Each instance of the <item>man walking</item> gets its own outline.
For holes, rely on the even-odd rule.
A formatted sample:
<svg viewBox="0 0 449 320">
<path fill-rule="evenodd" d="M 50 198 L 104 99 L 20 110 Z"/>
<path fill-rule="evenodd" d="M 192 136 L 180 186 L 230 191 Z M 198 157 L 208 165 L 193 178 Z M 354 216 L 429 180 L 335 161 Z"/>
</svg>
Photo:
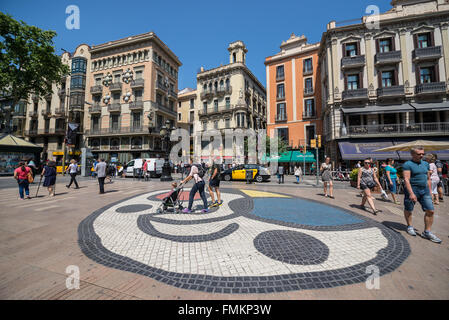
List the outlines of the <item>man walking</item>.
<svg viewBox="0 0 449 320">
<path fill-rule="evenodd" d="M 425 212 L 424 221 L 425 229 L 421 236 L 424 238 L 436 243 L 441 243 L 441 240 L 431 232 L 431 227 L 433 223 L 434 209 L 430 192 L 431 188 L 430 172 L 430 167 L 428 162 L 422 160 L 424 153 L 424 147 L 413 147 L 410 152 L 412 157 L 412 161 L 407 161 L 403 166 L 403 173 L 405 185 L 404 194 L 405 194 L 404 203 L 404 214 L 407 225 L 407 233 L 413 236 L 417 236 L 412 225 L 412 213 L 416 201 L 420 203 L 422 208 Z"/>
<path fill-rule="evenodd" d="M 68 188 L 71 186 L 74 181 L 76 188 L 74 189 L 79 189 L 79 186 L 76 179 L 77 171 L 78 171 L 78 167 L 75 160 L 73 159 L 72 159 L 70 164 L 66 171 L 69 171 L 70 177 L 71 175 L 71 180 L 69 184 L 65 186 Z"/>
<path fill-rule="evenodd" d="M 211 203 L 211 207 L 214 207 L 219 206 L 223 204 L 223 201 L 221 200 L 220 189 L 219 191 L 220 181 L 220 165 L 216 163 L 215 162 L 212 166 L 210 179 L 209 182 L 209 193 L 211 197 L 212 202 Z M 217 195 L 217 201 L 215 201 L 214 194 L 214 188 Z"/>
<path fill-rule="evenodd" d="M 444 202 L 443 182 L 443 169 L 444 165 L 438 158 L 437 154 L 433 153 L 435 154 L 432 154 L 435 158 L 436 159 L 435 164 L 437 168 L 437 171 L 439 179 L 438 187 L 437 187 L 439 202 Z"/>
<path fill-rule="evenodd" d="M 279 166 L 278 169 L 278 180 L 279 178 L 278 184 L 281 184 L 281 180 L 283 184 L 284 182 L 284 168 L 283 166 Z"/>
<path fill-rule="evenodd" d="M 104 159 L 102 158 L 98 164 L 97 163 L 96 170 L 95 168 L 97 174 L 99 185 L 100 190 L 99 194 L 104 194 L 104 184 L 106 176 L 106 167 L 107 167 Z"/>
</svg>

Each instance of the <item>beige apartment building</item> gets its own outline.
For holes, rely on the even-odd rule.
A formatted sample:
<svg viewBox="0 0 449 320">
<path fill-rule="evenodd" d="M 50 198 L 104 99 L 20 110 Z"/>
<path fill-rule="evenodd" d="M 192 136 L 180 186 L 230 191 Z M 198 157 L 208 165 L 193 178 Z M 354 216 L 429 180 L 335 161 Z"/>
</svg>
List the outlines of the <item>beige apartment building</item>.
<svg viewBox="0 0 449 320">
<path fill-rule="evenodd" d="M 190 150 L 186 151 L 183 156 L 186 156 L 187 154 L 192 155 L 193 151 L 193 129 L 194 125 L 196 108 L 197 98 L 197 90 L 190 88 L 186 88 L 179 91 L 178 94 L 178 110 L 177 127 L 188 131 L 190 138 Z"/>
<path fill-rule="evenodd" d="M 373 150 L 403 142 L 422 138 L 432 140 L 449 140 L 449 2 L 445 0 L 392 0 L 392 9 L 378 16 L 377 26 L 371 22 L 372 17 L 363 17 L 358 24 L 339 26 L 334 22 L 330 22 L 322 38 L 320 53 L 322 92 L 323 128 L 325 151 L 335 162 L 361 160 L 369 156 L 380 161 L 390 157 L 399 160 L 407 160 L 410 156 L 405 152 L 377 153 Z M 441 159 L 449 158 L 449 154 L 443 152 L 438 154 Z"/>
<path fill-rule="evenodd" d="M 125 163 L 134 158 L 147 157 L 163 157 L 165 149 L 159 133 L 161 128 L 168 119 L 171 128 L 176 126 L 177 113 L 178 69 L 182 65 L 178 58 L 153 32 L 150 32 L 90 47 L 91 60 L 89 65 L 87 98 L 93 104 L 86 110 L 84 118 L 85 125 L 84 130 L 88 146 L 94 154 L 106 159 L 116 159 L 121 163 Z"/>
<path fill-rule="evenodd" d="M 212 130 L 218 130 L 223 136 L 225 129 L 249 128 L 256 129 L 266 129 L 266 89 L 246 66 L 246 57 L 247 49 L 242 41 L 237 41 L 230 44 L 228 48 L 229 54 L 229 64 L 208 70 L 201 69 L 197 76 L 197 99 L 198 103 L 196 107 L 194 130 L 194 135 L 203 134 Z M 226 158 L 223 148 L 219 150 L 211 150 L 211 145 L 206 142 L 199 143 L 195 142 L 195 161 L 211 161 L 213 157 L 219 155 Z M 243 164 L 244 159 L 226 159 Z M 234 139 L 232 149 L 236 148 Z"/>
<path fill-rule="evenodd" d="M 27 104 L 24 136 L 31 142 L 43 147 L 43 151 L 41 157 L 42 160 L 54 160 L 59 163 L 62 159 L 64 154 L 63 147 L 68 123 L 78 124 L 78 131 L 73 147 L 70 147 L 67 154 L 71 157 L 78 158 L 83 142 L 82 138 L 84 121 L 85 91 L 88 80 L 86 76 L 88 72 L 88 63 L 90 59 L 89 46 L 84 44 L 80 44 L 73 53 L 64 52 L 61 56 L 62 62 L 70 67 L 70 74 L 66 77 L 62 78 L 60 83 L 53 83 L 53 93 L 44 97 L 40 97 L 33 94 Z"/>
</svg>

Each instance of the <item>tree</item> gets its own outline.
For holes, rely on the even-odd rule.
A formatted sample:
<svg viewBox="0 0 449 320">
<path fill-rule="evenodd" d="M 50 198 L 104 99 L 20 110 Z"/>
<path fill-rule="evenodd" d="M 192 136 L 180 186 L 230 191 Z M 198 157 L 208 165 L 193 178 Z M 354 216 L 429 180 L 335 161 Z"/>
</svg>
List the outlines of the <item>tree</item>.
<svg viewBox="0 0 449 320">
<path fill-rule="evenodd" d="M 9 15 L 0 12 L 0 86 L 5 94 L 11 98 L 14 106 L 22 99 L 28 100 L 29 94 L 35 94 L 39 96 L 45 96 L 52 93 L 52 83 L 60 83 L 62 77 L 69 74 L 69 69 L 55 53 L 53 42 L 56 32 L 43 30 L 37 27 L 28 25 L 22 21 L 18 22 Z"/>
</svg>

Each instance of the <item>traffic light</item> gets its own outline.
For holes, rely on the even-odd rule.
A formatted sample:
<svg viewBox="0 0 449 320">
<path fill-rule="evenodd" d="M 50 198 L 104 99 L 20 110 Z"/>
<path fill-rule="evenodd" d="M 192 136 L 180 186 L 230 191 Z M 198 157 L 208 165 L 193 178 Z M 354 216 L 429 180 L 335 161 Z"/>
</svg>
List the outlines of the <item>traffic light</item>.
<svg viewBox="0 0 449 320">
<path fill-rule="evenodd" d="M 316 148 L 316 139 L 312 139 L 311 138 L 310 143 L 311 148 Z"/>
<path fill-rule="evenodd" d="M 321 148 L 321 135 L 318 135 L 317 138 L 317 142 L 318 148 Z"/>
<path fill-rule="evenodd" d="M 299 151 L 300 153 L 304 153 L 303 150 L 303 146 L 299 146 Z"/>
</svg>

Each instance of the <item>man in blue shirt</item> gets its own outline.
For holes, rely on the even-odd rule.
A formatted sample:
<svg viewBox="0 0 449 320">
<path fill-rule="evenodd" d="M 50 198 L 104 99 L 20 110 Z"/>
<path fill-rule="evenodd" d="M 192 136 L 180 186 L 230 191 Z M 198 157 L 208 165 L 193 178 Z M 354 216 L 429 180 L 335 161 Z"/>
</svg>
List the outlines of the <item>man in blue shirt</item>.
<svg viewBox="0 0 449 320">
<path fill-rule="evenodd" d="M 403 166 L 403 171 L 405 186 L 404 195 L 405 193 L 404 204 L 404 214 L 407 225 L 407 233 L 413 236 L 417 236 L 412 225 L 412 213 L 415 203 L 419 202 L 425 214 L 424 218 L 425 230 L 422 234 L 422 237 L 436 243 L 441 243 L 441 240 L 430 231 L 433 223 L 434 207 L 432 201 L 430 190 L 430 168 L 428 162 L 421 160 L 425 153 L 423 147 L 413 147 L 411 151 L 412 160 L 406 162 Z"/>
</svg>

